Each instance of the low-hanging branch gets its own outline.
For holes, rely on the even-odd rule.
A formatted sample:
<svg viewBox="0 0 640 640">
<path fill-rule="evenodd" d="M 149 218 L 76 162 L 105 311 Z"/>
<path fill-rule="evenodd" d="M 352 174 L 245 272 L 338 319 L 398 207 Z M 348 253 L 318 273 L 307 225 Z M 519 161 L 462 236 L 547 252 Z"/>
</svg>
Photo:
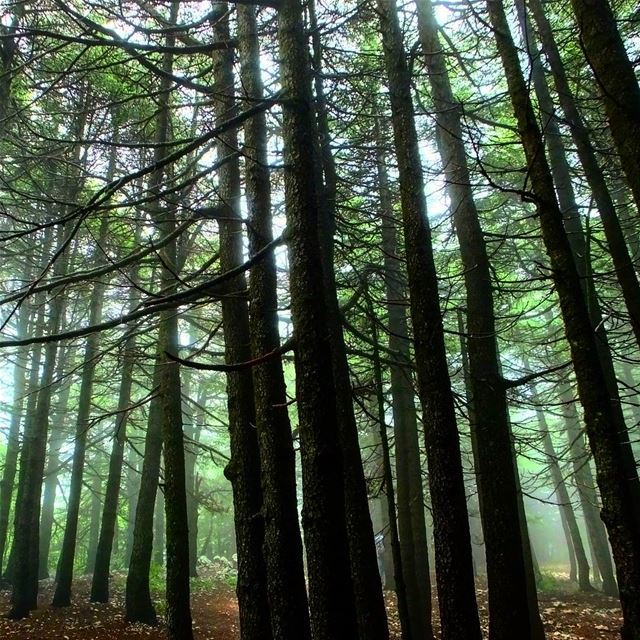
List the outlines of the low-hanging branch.
<svg viewBox="0 0 640 640">
<path fill-rule="evenodd" d="M 267 353 L 248 361 L 228 364 L 212 364 L 193 361 L 181 358 L 168 352 L 164 352 L 167 358 L 186 367 L 200 370 L 226 372 L 232 372 L 245 370 L 262 364 L 291 351 L 295 348 L 295 338 L 291 338 L 279 347 Z"/>
<path fill-rule="evenodd" d="M 276 247 L 284 242 L 284 234 L 264 247 L 247 261 L 240 265 L 203 283 L 188 290 L 164 297 L 144 302 L 141 307 L 129 313 L 101 323 L 51 335 L 27 338 L 19 340 L 0 340 L 0 348 L 14 347 L 35 344 L 42 344 L 76 338 L 103 331 L 119 326 L 162 311 L 172 310 L 184 304 L 197 302 L 203 298 L 212 298 L 224 295 L 229 292 L 217 290 L 217 288 L 243 273 L 259 262 Z"/>
<path fill-rule="evenodd" d="M 534 372 L 513 380 L 503 378 L 504 386 L 509 389 L 524 385 L 540 377 L 542 377 L 564 369 L 572 364 L 571 360 L 553 367 L 536 372 Z"/>
<path fill-rule="evenodd" d="M 18 291 L 0 299 L 0 306 L 21 299 L 26 295 L 31 295 L 41 292 L 48 292 L 60 287 L 85 281 L 92 280 L 128 266 L 157 251 L 179 236 L 195 222 L 202 218 L 197 210 L 194 216 L 179 224 L 173 232 L 156 241 L 151 240 L 145 248 L 130 254 L 124 258 L 101 267 L 77 272 L 68 276 L 56 278 L 34 287 L 29 287 L 24 290 Z"/>
</svg>

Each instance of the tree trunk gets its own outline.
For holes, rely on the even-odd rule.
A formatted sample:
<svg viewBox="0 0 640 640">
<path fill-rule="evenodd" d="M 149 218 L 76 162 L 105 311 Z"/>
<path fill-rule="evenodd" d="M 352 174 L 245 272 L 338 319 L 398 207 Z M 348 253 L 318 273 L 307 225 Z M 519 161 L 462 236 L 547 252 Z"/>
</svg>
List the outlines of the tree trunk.
<svg viewBox="0 0 640 640">
<path fill-rule="evenodd" d="M 389 187 L 383 140 L 378 138 L 377 172 L 380 195 L 382 226 L 382 244 L 388 316 L 389 350 L 396 354 L 398 362 L 390 367 L 390 375 L 396 458 L 398 524 L 403 573 L 407 595 L 411 633 L 414 638 L 430 638 L 433 634 L 431 619 L 432 613 L 428 550 L 425 517 L 421 461 L 413 383 L 409 366 L 411 362 L 410 345 L 406 309 L 405 275 L 401 257 L 401 250 Z"/>
<path fill-rule="evenodd" d="M 499 52 L 504 66 L 511 99 L 528 165 L 528 176 L 533 189 L 544 242 L 551 262 L 555 287 L 557 292 L 578 383 L 578 390 L 585 414 L 586 430 L 597 468 L 598 483 L 603 501 L 602 518 L 606 523 L 617 569 L 624 623 L 622 632 L 624 640 L 637 640 L 640 636 L 640 529 L 634 513 L 634 501 L 622 456 L 605 378 L 600 362 L 596 342 L 570 246 L 563 224 L 562 214 L 556 200 L 552 178 L 543 150 L 543 142 L 526 84 L 521 71 L 517 51 L 512 39 L 501 0 L 488 0 L 487 5 Z"/>
<path fill-rule="evenodd" d="M 163 493 L 161 488 L 161 491 L 157 493 L 154 512 L 154 530 L 153 543 L 152 564 L 159 568 L 165 566 L 165 510 Z M 161 486 L 162 487 L 163 474 L 161 468 L 160 472 Z"/>
<path fill-rule="evenodd" d="M 109 471 L 106 485 L 100 532 L 95 558 L 90 597 L 91 602 L 109 602 L 109 572 L 113 545 L 113 541 L 117 518 L 126 435 L 127 423 L 129 416 L 128 408 L 131 398 L 136 343 L 135 336 L 130 333 L 135 329 L 131 324 L 126 330 L 121 365 L 121 378 L 112 447 L 109 462 Z M 136 286 L 138 279 L 135 267 L 130 275 L 132 287 L 129 297 L 129 310 L 135 308 L 137 301 Z"/>
<path fill-rule="evenodd" d="M 528 0 L 552 74 L 558 98 L 565 120 L 569 126 L 578 156 L 601 217 L 604 231 L 616 274 L 623 294 L 636 340 L 640 346 L 640 286 L 634 264 L 628 248 L 612 196 L 594 150 L 587 127 L 577 107 L 552 30 L 539 0 Z M 557 129 L 557 120 L 550 111 L 547 116 Z M 545 110 L 541 102 L 541 109 Z"/>
<path fill-rule="evenodd" d="M 153 528 L 154 508 L 158 485 L 162 447 L 161 423 L 162 419 L 162 406 L 158 394 L 164 357 L 163 344 L 159 337 L 153 376 L 153 387 L 155 394 L 150 403 L 145 440 L 145 448 L 140 479 L 140 484 L 136 506 L 131 554 L 128 565 L 125 596 L 126 621 L 155 625 L 157 620 L 154 606 L 151 599 L 149 580 L 153 543 Z"/>
<path fill-rule="evenodd" d="M 407 65 L 395 0 L 377 0 L 387 74 L 395 144 L 398 165 L 411 316 L 413 324 L 419 395 L 422 404 L 433 518 L 437 584 L 442 633 L 444 639 L 481 638 L 474 586 L 472 556 L 459 440 L 445 348 L 437 281 L 423 188 L 423 178 L 411 97 L 411 77 Z"/>
<path fill-rule="evenodd" d="M 348 538 L 351 575 L 358 619 L 360 640 L 388 640 L 389 634 L 380 576 L 378 570 L 374 535 L 368 505 L 367 491 L 353 406 L 350 375 L 342 327 L 342 320 L 337 297 L 334 258 L 334 235 L 336 228 L 337 175 L 331 148 L 331 137 L 322 76 L 322 45 L 315 13 L 315 2 L 311 0 L 308 5 L 313 52 L 316 117 L 317 133 L 313 137 L 319 141 L 319 163 L 316 167 L 319 190 L 318 228 L 325 283 L 325 300 L 337 403 L 339 436 L 342 449 L 345 493 L 345 514 Z"/>
<path fill-rule="evenodd" d="M 250 369 L 227 373 L 227 399 L 229 423 L 231 458 L 224 472 L 232 484 L 238 564 L 237 591 L 241 634 L 245 640 L 267 640 L 272 637 L 267 590 L 266 566 L 262 551 L 264 540 L 263 498 L 260 481 L 261 471 L 257 436 L 253 381 Z M 240 166 L 237 158 L 224 165 L 218 172 L 219 182 L 218 192 L 224 205 L 224 221 L 220 220 L 220 265 L 223 273 L 243 263 L 242 228 L 240 209 Z M 222 316 L 225 345 L 225 359 L 227 363 L 243 362 L 251 360 L 249 320 L 245 277 L 241 274 L 229 284 L 229 294 L 222 299 Z M 227 49 L 213 53 L 215 83 L 218 90 L 215 103 L 216 121 L 221 122 L 238 113 L 234 97 L 233 49 Z M 229 22 L 226 3 L 219 3 L 219 15 L 214 27 L 214 38 L 221 41 L 229 40 Z M 217 153 L 219 159 L 238 148 L 237 130 L 230 130 L 219 138 Z"/>
<path fill-rule="evenodd" d="M 329 315 L 324 305 L 317 302 L 327 300 L 324 262 L 319 236 L 319 188 L 317 173 L 318 151 L 314 128 L 310 70 L 307 55 L 307 44 L 300 0 L 284 0 L 278 15 L 278 35 L 282 86 L 287 97 L 283 104 L 284 171 L 285 199 L 290 266 L 291 309 L 294 326 L 297 405 L 299 420 L 303 492 L 303 525 L 307 559 L 311 629 L 314 640 L 352 640 L 358 636 L 358 621 L 351 577 L 345 505 L 344 465 L 339 430 L 339 416 L 336 398 L 331 339 L 327 334 Z"/>
<path fill-rule="evenodd" d="M 125 483 L 126 491 L 127 513 L 127 524 L 124 560 L 123 565 L 129 568 L 133 546 L 137 503 L 141 481 L 141 474 L 139 453 L 130 445 L 126 463 L 127 469 Z"/>
<path fill-rule="evenodd" d="M 513 449 L 505 385 L 501 372 L 497 344 L 491 273 L 486 245 L 472 190 L 462 132 L 460 108 L 451 88 L 446 61 L 440 42 L 433 8 L 429 0 L 417 0 L 420 41 L 425 55 L 436 114 L 437 134 L 436 138 L 442 162 L 464 269 L 467 313 L 467 343 L 474 435 L 476 474 L 485 543 L 489 597 L 489 626 L 494 637 L 509 637 L 537 638 L 543 635 L 537 604 L 533 577 L 528 575 L 528 536 L 523 535 L 526 525 Z"/>
<path fill-rule="evenodd" d="M 258 438 L 265 532 L 263 544 L 272 637 L 284 640 L 310 639 L 310 626 L 297 507 L 295 456 L 287 407 L 287 398 L 281 358 L 272 358 L 267 362 L 252 369 L 256 416 L 255 424 Z M 245 186 L 248 210 L 250 255 L 253 255 L 273 240 L 267 148 L 266 116 L 262 112 L 247 122 L 244 128 L 245 147 L 251 152 L 245 161 Z M 251 355 L 255 358 L 280 348 L 278 325 L 277 271 L 274 255 L 269 254 L 251 270 L 249 279 Z M 260 68 L 260 53 L 256 30 L 255 6 L 238 6 L 238 28 L 240 40 L 241 82 L 244 89 L 253 100 L 263 100 L 263 89 Z"/>
<path fill-rule="evenodd" d="M 64 380 L 62 385 L 58 390 L 58 395 L 51 421 L 47 467 L 45 473 L 40 522 L 39 571 L 39 579 L 49 578 L 49 558 L 55 509 L 55 501 L 61 464 L 60 451 L 65 439 L 65 419 L 67 415 L 69 396 L 73 380 Z M 66 345 L 61 345 L 57 369 L 55 378 L 60 380 L 70 368 L 70 348 Z"/>
<path fill-rule="evenodd" d="M 561 516 L 569 531 L 569 553 L 574 555 L 577 563 L 577 577 L 580 590 L 587 592 L 593 591 L 589 577 L 590 568 L 571 501 L 562 471 L 560 467 L 544 412 L 540 407 L 536 405 L 536 416 L 543 440 L 543 445 Z M 539 402 L 534 385 L 533 384 L 534 400 Z"/>
<path fill-rule="evenodd" d="M 56 340 L 46 343 L 44 350 L 44 362 L 34 412 L 27 415 L 20 458 L 20 469 L 16 503 L 17 507 L 14 524 L 14 532 L 12 580 L 13 587 L 12 604 L 8 617 L 18 619 L 28 616 L 31 609 L 37 608 L 39 565 L 39 528 L 41 495 L 46 455 L 46 446 L 58 346 Z M 54 291 L 49 307 L 48 335 L 56 334 L 62 326 L 65 302 L 64 292 Z M 65 274 L 68 266 L 69 253 L 67 248 L 58 258 L 54 267 L 54 277 Z M 57 233 L 56 250 L 63 248 L 71 230 L 68 225 L 60 225 Z M 84 113 L 79 118 L 79 131 L 83 131 Z M 75 186 L 69 190 L 69 195 L 76 195 Z M 75 149 L 75 159 L 79 161 L 79 150 Z"/>
<path fill-rule="evenodd" d="M 9 525 L 9 518 L 20 447 L 19 439 L 21 423 L 26 421 L 23 412 L 27 387 L 27 372 L 29 368 L 29 356 L 30 350 L 34 355 L 41 350 L 39 345 L 19 347 L 16 353 L 13 376 L 13 401 L 11 407 L 11 416 L 7 439 L 7 444 L 2 475 L 0 482 L 0 576 L 2 571 Z M 30 315 L 37 316 L 27 303 L 17 310 L 16 339 L 23 339 L 27 337 L 29 326 Z M 29 387 L 29 391 L 33 391 L 33 387 Z"/>
<path fill-rule="evenodd" d="M 401 633 L 403 640 L 416 640 L 433 636 L 431 632 L 428 636 L 419 636 L 414 634 L 414 622 L 410 616 L 408 596 L 405 584 L 403 560 L 401 550 L 396 513 L 396 505 L 389 442 L 388 443 L 382 372 L 380 361 L 379 346 L 379 340 L 377 330 L 377 320 L 372 302 L 368 292 L 366 292 L 369 317 L 371 326 L 373 345 L 373 359 L 374 387 L 377 404 L 377 416 L 383 471 L 383 489 L 386 496 L 387 510 L 393 561 L 394 579 Z M 409 565 L 409 572 L 414 569 Z"/>
<path fill-rule="evenodd" d="M 543 126 L 551 173 L 554 181 L 559 205 L 563 215 L 565 228 L 585 297 L 592 326 L 595 333 L 598 352 L 611 401 L 611 408 L 616 424 L 624 463 L 626 467 L 637 514 L 640 516 L 640 489 L 634 456 L 631 446 L 623 412 L 612 354 L 591 268 L 591 258 L 571 180 L 571 173 L 557 120 L 554 115 L 554 106 L 539 57 L 535 53 L 535 41 L 524 12 L 523 0 L 517 3 L 521 29 L 530 51 L 533 79 L 537 98 L 544 119 Z M 625 297 L 631 317 L 640 316 L 640 288 L 634 270 L 632 280 L 626 277 Z M 618 240 L 626 250 L 626 245 L 618 226 Z M 636 333 L 632 319 L 636 339 L 640 341 L 640 324 Z M 613 210 L 614 221 L 609 223 L 617 225 L 617 217 Z M 626 261 L 631 266 L 628 255 Z"/>
<path fill-rule="evenodd" d="M 86 455 L 86 446 L 90 424 L 90 418 L 95 370 L 100 354 L 99 347 L 100 333 L 93 333 L 87 338 L 84 354 L 78 404 L 71 477 L 64 534 L 61 553 L 58 565 L 57 583 L 52 602 L 53 607 L 71 606 L 71 591 L 76 547 L 78 523 Z M 89 302 L 89 325 L 97 325 L 101 320 L 106 283 L 99 282 L 94 285 Z M 105 216 L 102 220 L 97 245 L 102 248 L 107 237 L 109 218 Z M 109 175 L 113 175 L 113 168 L 115 164 L 115 153 L 112 153 Z"/>
<path fill-rule="evenodd" d="M 100 529 L 100 516 L 102 504 L 102 498 L 101 500 L 103 477 L 101 474 L 100 464 L 102 456 L 101 452 L 96 452 L 90 464 L 92 468 L 91 478 L 89 527 L 84 575 L 93 574 Z"/>
<path fill-rule="evenodd" d="M 640 90 L 633 66 L 629 59 L 617 26 L 615 17 L 607 0 L 571 0 L 580 35 L 580 44 L 590 66 L 600 89 L 612 136 L 625 174 L 637 207 L 640 211 Z"/>
<path fill-rule="evenodd" d="M 589 455 L 585 447 L 583 434 L 580 432 L 575 404 L 569 385 L 563 385 L 560 398 L 563 404 L 564 419 L 570 454 L 574 472 L 574 479 L 585 521 L 589 541 L 602 581 L 602 589 L 605 594 L 614 597 L 618 597 L 618 589 L 614 574 L 612 561 L 607 540 L 606 529 L 600 517 L 598 500 L 589 462 Z"/>
</svg>

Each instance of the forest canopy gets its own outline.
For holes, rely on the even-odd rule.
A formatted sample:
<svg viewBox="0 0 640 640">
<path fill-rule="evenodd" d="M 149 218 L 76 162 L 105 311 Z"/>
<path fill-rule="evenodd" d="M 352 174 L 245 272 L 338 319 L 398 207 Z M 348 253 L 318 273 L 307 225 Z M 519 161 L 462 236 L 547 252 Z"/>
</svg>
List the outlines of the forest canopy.
<svg viewBox="0 0 640 640">
<path fill-rule="evenodd" d="M 9 626 L 41 607 L 65 608 L 76 602 L 106 603 L 122 592 L 125 622 L 158 625 L 173 639 L 205 637 L 192 622 L 193 590 L 234 586 L 241 640 L 481 640 L 541 640 L 553 636 L 547 611 L 538 603 L 549 583 L 620 611 L 622 640 L 640 640 L 640 368 L 640 47 L 638 7 L 627 0 L 385 0 L 153 1 L 3 0 L 0 8 L 0 572 Z"/>
</svg>

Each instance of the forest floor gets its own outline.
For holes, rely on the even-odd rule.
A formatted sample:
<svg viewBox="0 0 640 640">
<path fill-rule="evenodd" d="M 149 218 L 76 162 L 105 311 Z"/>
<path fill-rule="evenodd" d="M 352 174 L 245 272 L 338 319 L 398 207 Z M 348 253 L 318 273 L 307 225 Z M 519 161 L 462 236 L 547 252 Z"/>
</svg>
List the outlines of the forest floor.
<svg viewBox="0 0 640 640">
<path fill-rule="evenodd" d="M 124 621 L 124 579 L 120 576 L 114 580 L 112 601 L 107 604 L 90 604 L 87 597 L 90 587 L 89 578 L 81 578 L 75 583 L 74 600 L 70 608 L 55 609 L 50 606 L 54 583 L 46 581 L 41 584 L 41 607 L 25 620 L 13 621 L 0 617 L 0 639 L 25 640 L 72 640 L 165 639 L 163 626 L 130 625 Z M 565 580 L 554 578 L 552 586 L 539 595 L 540 608 L 548 640 L 614 640 L 619 637 L 618 631 L 621 619 L 617 600 L 597 594 L 580 594 Z M 195 636 L 196 640 L 239 640 L 237 605 L 233 588 L 222 582 L 204 576 L 194 580 L 192 603 Z M 394 601 L 388 599 L 388 609 L 392 632 L 392 640 L 400 640 L 399 625 Z M 486 590 L 480 588 L 479 595 L 483 624 L 486 633 Z M 9 610 L 10 593 L 3 590 L 0 594 L 0 613 Z M 162 598 L 158 593 L 157 611 L 162 614 Z"/>
</svg>

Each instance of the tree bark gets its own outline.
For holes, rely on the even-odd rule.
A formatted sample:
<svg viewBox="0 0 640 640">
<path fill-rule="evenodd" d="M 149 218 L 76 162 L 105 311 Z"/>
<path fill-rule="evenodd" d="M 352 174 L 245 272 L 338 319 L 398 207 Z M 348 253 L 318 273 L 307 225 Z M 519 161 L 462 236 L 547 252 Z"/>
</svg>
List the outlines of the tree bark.
<svg viewBox="0 0 640 640">
<path fill-rule="evenodd" d="M 227 400 L 229 423 L 231 458 L 224 473 L 232 484 L 235 528 L 238 562 L 237 592 L 241 634 L 245 640 L 268 640 L 272 637 L 267 588 L 266 566 L 262 551 L 264 540 L 263 498 L 261 486 L 261 471 L 256 428 L 256 417 L 252 373 L 249 369 L 227 373 Z M 220 168 L 218 192 L 224 204 L 224 220 L 220 220 L 220 265 L 223 272 L 243 264 L 242 227 L 240 211 L 240 169 L 238 160 L 234 159 Z M 225 359 L 227 363 L 249 361 L 251 357 L 248 307 L 244 292 L 246 288 L 246 278 L 241 274 L 230 283 L 228 295 L 222 299 L 222 316 L 225 346 Z M 229 49 L 213 53 L 215 83 L 218 90 L 215 105 L 216 120 L 222 122 L 237 113 L 234 95 L 233 50 Z M 214 37 L 222 42 L 230 39 L 227 3 L 219 3 L 220 15 L 214 26 Z M 217 149 L 219 159 L 238 148 L 237 130 L 230 130 L 219 138 Z"/>
<path fill-rule="evenodd" d="M 600 90 L 615 146 L 618 152 L 621 164 L 634 198 L 638 210 L 640 210 L 640 90 L 634 70 L 617 27 L 615 16 L 607 0 L 571 0 L 579 31 L 580 43 L 586 58 L 591 67 Z"/>
<path fill-rule="evenodd" d="M 265 528 L 263 545 L 267 582 L 267 594 L 270 610 L 271 630 L 274 638 L 285 640 L 310 639 L 310 626 L 297 507 L 295 456 L 287 407 L 287 396 L 281 358 L 273 358 L 252 370 L 263 501 L 262 508 Z M 267 145 L 266 117 L 262 112 L 247 122 L 244 128 L 245 147 L 250 151 L 245 160 L 245 185 L 249 224 L 249 252 L 253 255 L 273 240 Z M 275 257 L 270 254 L 251 270 L 249 279 L 251 355 L 255 358 L 279 348 L 277 281 Z M 240 39 L 241 85 L 253 100 L 263 100 L 263 88 L 260 69 L 260 53 L 254 7 L 238 6 L 238 34 Z"/>
<path fill-rule="evenodd" d="M 392 115 L 392 121 L 398 165 L 411 316 L 413 324 L 419 395 L 422 406 L 433 517 L 438 597 L 443 639 L 481 638 L 474 586 L 471 547 L 459 440 L 445 348 L 437 280 L 423 189 L 423 178 L 411 97 L 411 77 L 407 65 L 395 0 L 378 0 L 377 7 L 379 15 Z"/>
<path fill-rule="evenodd" d="M 298 408 L 303 490 L 303 525 L 307 559 L 311 629 L 314 640 L 352 640 L 358 636 L 358 622 L 351 573 L 345 506 L 344 466 L 339 431 L 339 420 L 331 349 L 332 343 L 327 331 L 329 319 L 325 305 L 317 302 L 326 300 L 324 264 L 318 230 L 320 216 L 317 172 L 318 152 L 314 128 L 310 70 L 300 0 L 284 0 L 278 15 L 278 36 L 282 85 L 286 96 L 283 105 L 284 168 L 285 201 L 290 267 L 291 310 L 294 324 L 297 404 Z"/>
<path fill-rule="evenodd" d="M 385 146 L 380 135 L 378 139 L 377 171 L 382 223 L 382 248 L 384 256 L 384 273 L 388 312 L 389 350 L 396 354 L 398 362 L 390 367 L 390 375 L 396 458 L 398 524 L 403 572 L 407 594 L 411 632 L 414 638 L 430 638 L 433 634 L 431 622 L 432 608 L 427 537 L 425 519 L 425 503 L 413 382 L 409 366 L 411 359 L 409 335 L 405 305 L 406 301 L 406 276 L 401 256 L 402 252 L 398 236 L 398 222 L 394 219 L 394 215 L 385 159 Z"/>
<path fill-rule="evenodd" d="M 317 132 L 314 137 L 318 140 L 320 162 L 317 166 L 319 191 L 319 209 L 318 228 L 325 285 L 327 316 L 337 402 L 339 435 L 342 449 L 345 493 L 345 510 L 352 580 L 361 640 L 388 640 L 388 626 L 380 576 L 378 570 L 374 535 L 368 505 L 367 489 L 361 457 L 357 426 L 354 413 L 350 374 L 337 295 L 334 258 L 334 236 L 336 229 L 337 176 L 331 148 L 331 137 L 322 74 L 322 45 L 315 12 L 315 1 L 311 0 L 308 5 L 310 29 L 312 42 Z"/>
<path fill-rule="evenodd" d="M 528 176 L 532 186 L 544 242 L 549 256 L 578 384 L 578 392 L 584 409 L 586 430 L 596 465 L 598 482 L 603 502 L 602 517 L 606 523 L 617 569 L 623 615 L 622 635 L 625 640 L 637 640 L 640 636 L 640 527 L 635 517 L 633 496 L 622 459 L 619 441 L 604 374 L 600 363 L 596 342 L 572 253 L 563 224 L 562 214 L 557 202 L 550 170 L 543 152 L 544 145 L 513 41 L 501 0 L 487 0 L 489 16 L 505 71 L 510 95 L 528 165 Z"/>
</svg>

